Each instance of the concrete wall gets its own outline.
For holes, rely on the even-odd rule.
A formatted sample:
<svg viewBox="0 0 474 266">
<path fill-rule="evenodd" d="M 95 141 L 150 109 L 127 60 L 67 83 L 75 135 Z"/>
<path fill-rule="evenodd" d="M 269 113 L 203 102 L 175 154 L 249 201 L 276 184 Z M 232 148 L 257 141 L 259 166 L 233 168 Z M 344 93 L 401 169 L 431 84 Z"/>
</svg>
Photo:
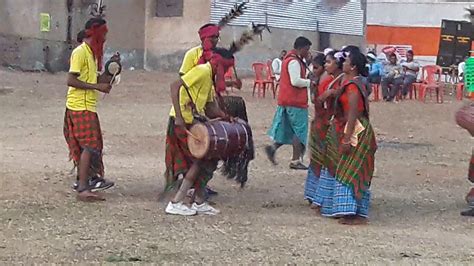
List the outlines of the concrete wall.
<svg viewBox="0 0 474 266">
<path fill-rule="evenodd" d="M 350 45 L 354 45 L 360 47 L 361 51 L 365 52 L 366 47 L 366 43 L 365 36 L 355 36 L 351 35 L 335 34 L 330 34 L 330 43 L 332 48 L 336 49 L 340 49 L 344 46 Z"/>
<path fill-rule="evenodd" d="M 70 47 L 66 42 L 67 30 L 67 12 L 66 1 L 48 0 L 39 1 L 35 0 L 0 0 L 0 18 L 2 18 L 0 25 L 0 64 L 11 66 L 27 70 L 40 69 L 48 68 L 53 71 L 60 70 L 67 60 L 66 54 Z M 51 16 L 51 32 L 40 32 L 40 13 L 49 13 Z"/>
<path fill-rule="evenodd" d="M 122 53 L 124 68 L 130 67 L 177 72 L 186 50 L 200 43 L 197 32 L 200 26 L 210 21 L 210 10 L 211 0 L 184 0 L 183 17 L 155 17 L 157 0 L 114 0 L 106 2 L 107 8 L 106 13 L 109 29 L 106 46 L 106 58 L 116 51 Z M 27 70 L 47 69 L 52 71 L 67 70 L 70 53 L 76 45 L 75 41 L 77 33 L 83 28 L 86 21 L 90 17 L 88 7 L 95 0 L 0 0 L 0 16 L 3 20 L 0 24 L 0 64 L 12 66 Z M 282 49 L 291 49 L 294 41 L 298 36 L 305 36 L 312 41 L 314 50 L 319 49 L 319 34 L 315 32 L 273 28 L 271 34 L 264 32 L 262 42 L 258 38 L 237 55 L 237 68 L 243 73 L 251 73 L 251 64 L 256 61 L 264 62 L 277 56 Z M 235 26 L 223 29 L 220 46 L 228 47 L 232 40 L 239 38 L 245 27 Z M 336 47 L 349 44 L 362 44 L 361 38 L 347 35 L 333 34 L 330 37 L 331 46 Z M 51 14 L 51 32 L 39 32 L 39 16 L 42 12 Z"/>
<path fill-rule="evenodd" d="M 106 12 L 106 18 L 109 30 L 107 38 L 105 58 L 108 58 L 118 50 L 121 54 L 123 67 L 127 69 L 131 67 L 138 68 L 143 68 L 144 66 L 145 29 L 145 24 L 146 0 L 116 0 L 110 1 L 110 0 L 105 3 L 107 7 Z"/>
<path fill-rule="evenodd" d="M 88 8 L 89 4 L 97 1 L 89 0 L 73 0 L 70 12 L 66 0 L 0 0 L 0 16 L 2 20 L 0 24 L 0 64 L 26 70 L 45 70 L 54 71 L 67 70 L 71 51 L 77 45 L 75 42 L 77 34 L 83 28 L 85 23 L 90 17 Z M 116 0 L 107 2 L 106 18 L 108 22 L 109 32 L 106 47 L 106 57 L 111 56 L 116 50 L 122 54 L 124 67 L 143 68 L 144 49 L 145 43 L 145 0 Z M 49 13 L 51 17 L 51 32 L 40 32 L 40 13 Z M 71 16 L 71 25 L 68 29 L 68 16 Z M 72 42 L 68 41 L 68 31 L 69 29 Z"/>
<path fill-rule="evenodd" d="M 469 7 L 470 3 L 466 2 L 453 2 L 449 3 L 435 2 L 409 2 L 405 1 L 389 2 L 383 1 L 373 2 L 369 1 L 367 4 L 367 25 L 399 26 L 422 27 L 440 27 L 442 19 L 455 20 L 468 20 L 465 16 L 467 13 L 464 8 Z"/>
<path fill-rule="evenodd" d="M 200 43 L 197 31 L 202 25 L 208 23 L 210 19 L 210 0 L 184 0 L 184 6 L 183 17 L 156 17 L 156 0 L 146 0 L 145 46 L 145 69 L 156 69 L 166 71 L 178 72 L 179 66 L 186 50 Z"/>
</svg>

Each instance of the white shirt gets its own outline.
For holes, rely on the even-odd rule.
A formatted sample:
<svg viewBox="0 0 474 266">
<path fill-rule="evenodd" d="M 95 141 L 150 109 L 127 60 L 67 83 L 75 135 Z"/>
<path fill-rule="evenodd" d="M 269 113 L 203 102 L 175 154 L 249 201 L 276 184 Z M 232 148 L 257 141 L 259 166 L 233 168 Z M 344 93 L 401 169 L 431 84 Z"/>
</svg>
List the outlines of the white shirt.
<svg viewBox="0 0 474 266">
<path fill-rule="evenodd" d="M 460 63 L 459 62 L 458 69 L 458 78 L 461 79 L 462 79 L 464 71 L 465 71 L 465 67 L 466 63 L 464 61 Z"/>
<path fill-rule="evenodd" d="M 288 67 L 289 74 L 291 83 L 292 86 L 301 88 L 306 87 L 306 88 L 310 87 L 311 82 L 309 79 L 305 79 L 301 78 L 301 66 L 299 60 L 295 59 L 294 59 L 289 62 Z"/>
<path fill-rule="evenodd" d="M 275 58 L 272 62 L 272 69 L 276 79 L 278 81 L 280 78 L 282 62 L 283 61 L 279 58 Z"/>
</svg>

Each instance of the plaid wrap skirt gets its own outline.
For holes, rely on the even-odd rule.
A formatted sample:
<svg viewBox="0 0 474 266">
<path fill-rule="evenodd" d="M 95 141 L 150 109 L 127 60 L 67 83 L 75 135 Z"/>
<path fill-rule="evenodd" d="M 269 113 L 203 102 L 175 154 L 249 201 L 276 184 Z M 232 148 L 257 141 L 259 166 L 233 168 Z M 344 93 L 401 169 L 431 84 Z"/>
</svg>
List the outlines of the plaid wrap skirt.
<svg viewBox="0 0 474 266">
<path fill-rule="evenodd" d="M 361 199 L 357 199 L 352 188 L 342 183 L 332 176 L 326 168 L 322 168 L 321 175 L 316 191 L 313 204 L 320 206 L 322 215 L 328 217 L 337 217 L 349 215 L 356 215 L 367 218 L 369 214 L 370 198 L 371 195 L 370 190 L 363 191 Z"/>
<path fill-rule="evenodd" d="M 83 150 L 88 150 L 92 155 L 91 163 L 88 175 L 92 177 L 95 176 L 104 177 L 104 167 L 102 159 L 103 141 L 99 119 L 97 113 L 88 111 L 73 111 L 66 108 L 63 131 L 69 150 L 69 158 L 74 162 L 75 166 L 78 166 L 80 160 L 81 154 Z"/>
<path fill-rule="evenodd" d="M 164 175 L 166 180 L 165 191 L 169 191 L 175 188 L 178 183 L 179 177 L 181 174 L 183 178 L 192 165 L 195 160 L 190 152 L 187 141 L 187 134 L 184 128 L 175 126 L 175 121 L 173 117 L 170 117 L 168 125 L 166 139 L 165 159 L 166 169 Z M 200 170 L 195 182 L 194 187 L 202 190 L 212 178 L 214 172 L 217 168 L 217 161 L 211 161 L 209 160 L 205 161 L 203 160 L 199 162 L 200 164 Z"/>
</svg>

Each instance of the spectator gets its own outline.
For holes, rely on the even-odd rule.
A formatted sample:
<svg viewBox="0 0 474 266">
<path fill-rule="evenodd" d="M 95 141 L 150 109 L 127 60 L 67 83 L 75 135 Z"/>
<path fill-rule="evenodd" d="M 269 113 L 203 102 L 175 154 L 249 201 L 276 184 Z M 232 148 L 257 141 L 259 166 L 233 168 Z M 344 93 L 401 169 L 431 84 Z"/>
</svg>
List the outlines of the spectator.
<svg viewBox="0 0 474 266">
<path fill-rule="evenodd" d="M 416 61 L 414 61 L 414 54 L 412 50 L 408 50 L 406 56 L 407 54 L 407 60 L 401 63 L 401 67 L 403 68 L 402 77 L 401 75 L 402 81 L 401 87 L 402 91 L 402 98 L 406 98 L 407 95 L 409 90 L 412 85 L 416 81 L 420 67 L 420 64 Z"/>
<path fill-rule="evenodd" d="M 370 84 L 380 84 L 381 82 L 382 77 L 383 73 L 383 68 L 382 63 L 378 60 L 374 52 L 370 52 L 367 54 L 367 58 L 369 62 L 369 71 L 368 80 Z"/>
<path fill-rule="evenodd" d="M 282 63 L 282 61 L 285 57 L 287 53 L 287 51 L 286 50 L 282 50 L 279 57 L 274 59 L 272 63 L 272 69 L 275 76 L 276 81 L 279 81 L 280 79 Z"/>
<path fill-rule="evenodd" d="M 397 62 L 397 55 L 393 53 L 388 56 L 389 61 L 384 64 L 382 80 L 381 81 L 383 99 L 387 101 L 393 101 L 399 90 L 403 80 L 401 76 L 402 70 L 401 66 Z"/>
<path fill-rule="evenodd" d="M 464 74 L 465 70 L 466 62 L 469 57 L 470 56 L 466 56 L 463 61 L 459 63 L 458 68 L 458 76 L 459 82 L 464 82 Z"/>
</svg>

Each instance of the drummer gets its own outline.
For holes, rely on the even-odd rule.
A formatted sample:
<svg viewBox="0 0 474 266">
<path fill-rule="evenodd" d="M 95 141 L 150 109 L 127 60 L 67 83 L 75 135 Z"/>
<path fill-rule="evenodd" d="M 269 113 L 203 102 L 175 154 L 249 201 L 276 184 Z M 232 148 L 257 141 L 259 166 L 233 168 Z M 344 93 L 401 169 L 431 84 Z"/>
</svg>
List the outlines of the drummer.
<svg viewBox="0 0 474 266">
<path fill-rule="evenodd" d="M 221 110 L 215 101 L 214 81 L 218 82 L 224 79 L 223 74 L 234 65 L 234 59 L 231 52 L 222 48 L 215 48 L 209 62 L 195 66 L 170 86 L 172 103 L 166 138 L 166 170 L 165 175 L 167 182 L 166 191 L 177 185 L 180 176 L 184 176 L 177 192 L 167 206 L 164 212 L 171 214 L 188 216 L 198 214 L 216 215 L 220 212 L 205 202 L 205 195 L 204 188 L 216 169 L 216 162 L 212 161 L 199 160 L 192 157 L 187 144 L 188 130 L 191 124 L 196 123 L 196 117 L 230 119 L 227 115 Z M 183 203 L 188 191 L 194 185 L 195 191 L 191 207 Z"/>
<path fill-rule="evenodd" d="M 199 37 L 201 41 L 201 45 L 192 48 L 185 53 L 181 67 L 179 71 L 180 77 L 187 73 L 197 65 L 207 63 L 211 58 L 213 49 L 217 46 L 220 37 L 220 27 L 217 25 L 209 23 L 202 26 L 198 31 Z M 243 83 L 238 79 L 234 81 L 226 81 L 223 79 L 224 84 L 219 84 L 221 85 L 215 87 L 217 93 L 221 93 L 226 91 L 226 87 L 232 87 L 240 89 Z M 207 186 L 206 191 L 207 195 L 210 196 L 217 195 L 217 192 Z"/>
</svg>

